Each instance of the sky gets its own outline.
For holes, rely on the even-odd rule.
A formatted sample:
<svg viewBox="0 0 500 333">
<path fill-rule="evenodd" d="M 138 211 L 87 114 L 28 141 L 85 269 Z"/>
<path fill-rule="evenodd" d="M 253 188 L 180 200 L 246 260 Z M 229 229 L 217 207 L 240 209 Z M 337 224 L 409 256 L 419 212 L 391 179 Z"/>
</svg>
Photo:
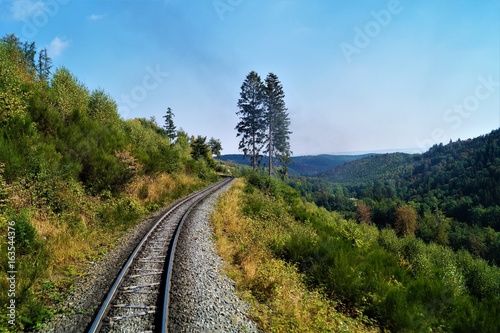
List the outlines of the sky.
<svg viewBox="0 0 500 333">
<path fill-rule="evenodd" d="M 224 154 L 238 153 L 238 139 L 234 128 L 238 122 L 237 104 L 242 84 L 249 71 L 255 71 L 264 79 L 271 71 L 279 77 L 286 95 L 285 101 L 291 120 L 291 147 L 295 156 L 334 153 L 382 151 L 425 151 L 433 144 L 477 137 L 500 127 L 500 0 L 490 0 L 177 0 L 0 0 L 0 35 L 15 34 L 23 41 L 35 42 L 38 50 L 46 48 L 55 68 L 65 66 L 90 90 L 103 89 L 117 102 L 120 114 L 125 119 L 154 117 L 161 126 L 167 107 L 171 107 L 175 115 L 175 124 L 190 134 L 221 139 Z"/>
</svg>

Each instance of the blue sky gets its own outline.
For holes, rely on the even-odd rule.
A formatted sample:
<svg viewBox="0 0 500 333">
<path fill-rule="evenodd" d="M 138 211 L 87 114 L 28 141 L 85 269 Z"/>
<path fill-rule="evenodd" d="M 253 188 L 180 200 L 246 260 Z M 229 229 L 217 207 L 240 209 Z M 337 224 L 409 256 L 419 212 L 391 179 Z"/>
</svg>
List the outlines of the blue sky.
<svg viewBox="0 0 500 333">
<path fill-rule="evenodd" d="M 0 35 L 14 33 L 24 41 L 34 41 L 39 49 L 47 48 L 55 66 L 65 66 L 90 89 L 102 88 L 118 102 L 120 114 L 125 118 L 155 117 L 160 124 L 167 107 L 173 108 L 176 125 L 191 134 L 219 138 L 226 153 L 237 153 L 238 140 L 234 128 L 238 122 L 236 105 L 243 80 L 254 69 L 264 78 L 270 72 L 277 74 L 283 85 L 291 121 L 291 144 L 294 155 L 369 151 L 389 149 L 427 149 L 431 144 L 475 137 L 500 127 L 500 0 L 394 0 L 374 1 L 350 0 L 71 0 L 0 0 Z"/>
</svg>

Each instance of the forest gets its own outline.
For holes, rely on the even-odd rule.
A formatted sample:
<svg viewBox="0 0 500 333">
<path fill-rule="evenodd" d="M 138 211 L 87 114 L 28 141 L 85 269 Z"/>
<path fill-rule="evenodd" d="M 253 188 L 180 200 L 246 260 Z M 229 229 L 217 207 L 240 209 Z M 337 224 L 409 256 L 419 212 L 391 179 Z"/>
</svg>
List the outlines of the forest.
<svg viewBox="0 0 500 333">
<path fill-rule="evenodd" d="M 17 271 L 13 298 L 3 291 L 0 297 L 0 307 L 5 310 L 10 301 L 15 299 L 16 316 L 10 324 L 6 315 L 0 316 L 0 331 L 36 329 L 44 320 L 56 314 L 72 310 L 62 308 L 58 305 L 71 289 L 73 281 L 84 273 L 86 264 L 103 256 L 116 242 L 123 233 L 141 219 L 171 202 L 217 179 L 222 167 L 213 160 L 212 153 L 221 153 L 220 141 L 212 138 L 209 142 L 203 135 L 191 136 L 181 130 L 176 130 L 171 109 L 167 109 L 164 126 L 158 124 L 155 119 L 144 118 L 123 120 L 118 113 L 116 102 L 102 89 L 90 90 L 65 67 L 53 69 L 46 50 L 37 51 L 35 43 L 23 42 L 13 34 L 0 38 L 0 234 L 14 236 L 1 239 L 0 290 L 9 290 L 8 271 Z M 9 252 L 13 253 L 12 260 L 2 254 Z"/>
<path fill-rule="evenodd" d="M 269 177 L 265 166 L 252 171 L 244 169 L 245 181 L 232 195 L 217 221 L 222 250 L 240 289 L 255 309 L 252 314 L 266 331 L 349 331 L 356 332 L 378 330 L 392 332 L 498 332 L 500 312 L 500 234 L 499 229 L 500 129 L 490 133 L 473 139 L 436 145 L 423 154 L 407 154 L 399 153 L 374 155 L 352 160 L 311 176 Z M 338 311 L 334 314 L 330 312 L 332 307 Z"/>
<path fill-rule="evenodd" d="M 493 264 L 500 265 L 500 129 L 473 139 L 432 146 L 426 153 L 412 155 L 399 153 L 376 155 L 344 164 L 315 177 L 291 179 L 290 184 L 301 192 L 304 197 L 330 210 L 340 211 L 347 217 L 374 224 L 381 228 L 388 226 L 398 229 L 398 210 L 405 209 L 414 217 L 405 221 L 411 229 L 406 230 L 425 241 L 449 246 L 455 250 L 466 249 L 475 256 L 483 258 Z"/>
<path fill-rule="evenodd" d="M 497 332 L 500 328 L 500 269 L 463 249 L 457 251 L 435 242 L 427 243 L 411 233 L 401 233 L 398 229 L 347 219 L 340 212 L 332 212 L 304 200 L 302 194 L 277 178 L 271 178 L 262 173 L 245 172 L 244 181 L 234 187 L 222 200 L 214 218 L 216 233 L 220 249 L 229 266 L 228 270 L 238 289 L 252 305 L 251 315 L 265 331 L 293 332 Z M 399 218 L 407 218 L 403 213 Z"/>
</svg>

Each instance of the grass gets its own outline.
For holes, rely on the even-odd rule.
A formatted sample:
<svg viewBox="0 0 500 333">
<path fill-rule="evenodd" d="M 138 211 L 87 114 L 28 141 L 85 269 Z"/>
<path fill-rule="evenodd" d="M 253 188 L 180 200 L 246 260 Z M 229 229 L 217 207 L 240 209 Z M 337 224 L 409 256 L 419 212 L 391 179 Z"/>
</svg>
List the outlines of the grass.
<svg viewBox="0 0 500 333">
<path fill-rule="evenodd" d="M 226 263 L 226 272 L 236 283 L 236 287 L 240 295 L 251 304 L 251 316 L 261 329 L 267 332 L 378 332 L 378 328 L 370 327 L 361 320 L 348 317 L 336 310 L 336 303 L 328 299 L 321 291 L 308 288 L 303 274 L 299 273 L 297 267 L 280 258 L 273 249 L 278 248 L 295 234 L 303 234 L 314 235 L 314 230 L 306 224 L 297 222 L 290 217 L 282 203 L 276 202 L 249 207 L 245 201 L 244 197 L 260 194 L 245 192 L 247 188 L 244 180 L 238 179 L 233 187 L 222 196 L 212 217 L 218 251 Z"/>
</svg>

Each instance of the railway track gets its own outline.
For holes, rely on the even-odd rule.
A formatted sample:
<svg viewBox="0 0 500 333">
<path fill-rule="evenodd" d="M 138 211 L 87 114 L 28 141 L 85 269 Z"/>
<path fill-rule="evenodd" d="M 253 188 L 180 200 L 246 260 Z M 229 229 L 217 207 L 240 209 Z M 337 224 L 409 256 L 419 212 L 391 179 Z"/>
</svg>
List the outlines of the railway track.
<svg viewBox="0 0 500 333">
<path fill-rule="evenodd" d="M 173 263 L 177 242 L 182 226 L 194 207 L 211 194 L 230 182 L 232 178 L 225 179 L 178 201 L 166 212 L 159 219 L 140 241 L 118 275 L 101 306 L 87 330 L 88 333 L 99 332 L 167 332 L 170 289 Z"/>
</svg>

